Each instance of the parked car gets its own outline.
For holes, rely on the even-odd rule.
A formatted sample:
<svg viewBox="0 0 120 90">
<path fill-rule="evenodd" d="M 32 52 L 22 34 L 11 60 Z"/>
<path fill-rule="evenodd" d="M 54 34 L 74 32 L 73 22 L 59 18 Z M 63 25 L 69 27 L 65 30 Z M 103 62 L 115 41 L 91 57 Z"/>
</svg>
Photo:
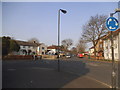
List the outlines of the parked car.
<svg viewBox="0 0 120 90">
<path fill-rule="evenodd" d="M 80 58 L 84 58 L 82 57 L 85 55 L 81 54 L 76 55 Z"/>
<path fill-rule="evenodd" d="M 66 58 L 71 58 L 71 55 L 66 55 Z"/>
</svg>

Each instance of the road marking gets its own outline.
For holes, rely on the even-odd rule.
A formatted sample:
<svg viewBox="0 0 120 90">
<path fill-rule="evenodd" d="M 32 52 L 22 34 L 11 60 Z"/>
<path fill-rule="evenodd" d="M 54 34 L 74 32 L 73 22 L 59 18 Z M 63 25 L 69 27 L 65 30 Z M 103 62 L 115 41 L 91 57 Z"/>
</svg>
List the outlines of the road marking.
<svg viewBox="0 0 120 90">
<path fill-rule="evenodd" d="M 110 88 L 112 88 L 112 86 L 103 82 L 100 81 L 88 76 L 84 76 L 87 78 L 91 79 L 104 85 Z"/>
<path fill-rule="evenodd" d="M 112 86 L 101 81 L 95 79 L 89 76 L 84 76 L 87 78 L 93 80 L 106 86 L 110 88 L 112 88 Z M 73 74 L 80 75 L 73 72 L 65 71 L 66 72 Z"/>
</svg>

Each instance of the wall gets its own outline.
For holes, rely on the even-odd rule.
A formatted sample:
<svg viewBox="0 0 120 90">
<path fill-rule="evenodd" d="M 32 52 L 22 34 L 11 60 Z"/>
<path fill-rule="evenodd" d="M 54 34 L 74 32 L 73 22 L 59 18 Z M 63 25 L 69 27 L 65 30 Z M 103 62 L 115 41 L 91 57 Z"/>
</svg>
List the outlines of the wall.
<svg viewBox="0 0 120 90">
<path fill-rule="evenodd" d="M 46 53 L 47 47 L 45 44 L 42 44 L 38 46 L 37 49 L 37 54 L 40 55 L 44 55 Z M 44 47 L 44 49 L 41 48 Z"/>
<path fill-rule="evenodd" d="M 112 56 L 111 45 L 111 40 L 109 39 L 105 40 L 104 41 L 104 45 L 103 43 L 104 49 L 104 58 L 107 59 L 112 60 Z M 113 40 L 114 44 L 114 59 L 117 60 L 119 59 L 118 46 L 118 35 L 113 38 L 114 42 Z"/>
</svg>

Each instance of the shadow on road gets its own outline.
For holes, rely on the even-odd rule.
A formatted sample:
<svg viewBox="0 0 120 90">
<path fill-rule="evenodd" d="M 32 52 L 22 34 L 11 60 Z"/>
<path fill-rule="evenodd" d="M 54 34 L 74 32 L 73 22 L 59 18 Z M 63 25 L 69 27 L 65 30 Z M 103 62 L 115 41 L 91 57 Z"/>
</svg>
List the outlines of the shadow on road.
<svg viewBox="0 0 120 90">
<path fill-rule="evenodd" d="M 74 80 L 81 77 L 85 75 L 90 71 L 88 70 L 90 69 L 86 68 L 86 64 L 81 61 L 60 61 L 60 72 L 57 71 L 57 60 L 41 60 L 35 61 L 29 60 L 31 61 L 26 60 L 26 61 L 21 60 L 15 61 L 16 60 L 7 61 L 7 60 L 2 62 L 2 87 L 5 88 L 61 88 L 63 87 Z"/>
</svg>

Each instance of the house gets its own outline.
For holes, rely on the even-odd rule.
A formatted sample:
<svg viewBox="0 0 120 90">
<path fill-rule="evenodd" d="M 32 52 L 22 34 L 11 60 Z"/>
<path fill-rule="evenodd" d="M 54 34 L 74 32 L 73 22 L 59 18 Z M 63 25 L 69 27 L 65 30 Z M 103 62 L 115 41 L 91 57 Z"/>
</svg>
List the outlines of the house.
<svg viewBox="0 0 120 90">
<path fill-rule="evenodd" d="M 103 42 L 103 38 L 107 35 L 102 36 L 101 38 L 99 38 L 98 42 L 95 47 L 96 51 L 96 55 L 98 58 L 99 59 L 103 59 L 104 55 L 104 51 Z M 94 56 L 94 46 L 90 48 L 89 49 L 89 54 L 92 56 Z M 96 40 L 95 39 L 95 41 L 96 41 Z"/>
<path fill-rule="evenodd" d="M 52 55 L 57 55 L 58 51 L 59 48 L 60 55 L 63 55 L 64 53 L 61 47 L 55 46 L 57 45 L 51 45 L 53 46 L 48 46 L 47 49 L 47 54 Z"/>
<path fill-rule="evenodd" d="M 50 46 L 48 46 L 47 49 L 47 54 L 49 54 L 53 55 L 57 54 L 58 50 L 58 46 L 54 45 Z"/>
<path fill-rule="evenodd" d="M 39 46 L 35 43 L 28 42 L 24 41 L 20 41 L 16 40 L 16 41 L 20 47 L 20 49 L 18 53 L 20 55 L 29 55 L 36 54 L 37 46 Z"/>
<path fill-rule="evenodd" d="M 38 43 L 37 50 L 37 54 L 40 55 L 45 55 L 47 51 L 47 47 L 44 43 L 40 43 L 39 45 Z"/>
<path fill-rule="evenodd" d="M 16 40 L 16 42 L 20 45 L 20 49 L 18 53 L 20 55 L 31 55 L 35 54 L 40 55 L 44 55 L 47 49 L 47 46 L 43 43 L 37 43 L 33 42 L 32 44 L 32 42 L 20 41 Z"/>
<path fill-rule="evenodd" d="M 120 55 L 119 57 L 120 54 L 119 49 L 120 51 L 120 35 L 119 37 L 120 33 L 120 29 L 119 29 L 115 31 L 113 31 L 113 41 L 114 45 L 113 43 L 114 51 L 114 58 L 115 60 L 119 60 Z M 104 48 L 104 58 L 110 60 L 112 60 L 112 56 L 111 45 L 111 34 L 109 33 L 110 34 L 106 35 L 107 36 L 103 38 L 104 42 L 103 40 L 104 46 L 103 45 Z"/>
<path fill-rule="evenodd" d="M 104 57 L 104 53 L 103 40 L 105 36 L 106 38 L 106 35 L 105 35 L 101 37 L 98 41 L 97 45 L 95 46 L 96 50 L 96 55 L 100 57 Z"/>
<path fill-rule="evenodd" d="M 90 56 L 94 56 L 94 47 L 90 47 L 92 48 L 89 48 L 89 54 Z"/>
</svg>

